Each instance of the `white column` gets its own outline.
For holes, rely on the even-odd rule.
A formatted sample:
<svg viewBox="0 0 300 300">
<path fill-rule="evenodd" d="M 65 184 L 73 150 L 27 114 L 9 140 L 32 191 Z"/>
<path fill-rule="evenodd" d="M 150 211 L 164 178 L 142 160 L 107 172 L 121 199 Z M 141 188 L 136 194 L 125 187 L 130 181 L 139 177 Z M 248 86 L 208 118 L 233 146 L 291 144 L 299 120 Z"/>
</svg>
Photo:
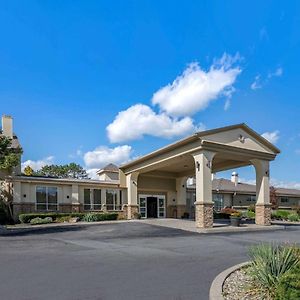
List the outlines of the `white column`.
<svg viewBox="0 0 300 300">
<path fill-rule="evenodd" d="M 181 218 L 186 211 L 187 211 L 186 206 L 186 187 L 187 177 L 178 177 L 180 178 L 176 178 L 176 202 L 177 218 Z"/>
<path fill-rule="evenodd" d="M 133 219 L 135 214 L 138 213 L 137 185 L 138 175 L 139 175 L 138 172 L 134 172 L 127 175 L 126 176 L 127 195 L 128 207 L 127 218 L 129 219 Z"/>
<path fill-rule="evenodd" d="M 202 228 L 213 227 L 213 212 L 212 189 L 212 162 L 215 154 L 216 153 L 204 150 L 194 155 L 195 164 L 196 184 L 196 193 L 195 212 L 195 216 L 196 226 Z"/>
<path fill-rule="evenodd" d="M 269 174 L 269 161 L 255 159 L 251 161 L 255 168 L 256 172 L 256 224 L 263 225 L 271 225 L 271 208 L 270 197 Z"/>
</svg>

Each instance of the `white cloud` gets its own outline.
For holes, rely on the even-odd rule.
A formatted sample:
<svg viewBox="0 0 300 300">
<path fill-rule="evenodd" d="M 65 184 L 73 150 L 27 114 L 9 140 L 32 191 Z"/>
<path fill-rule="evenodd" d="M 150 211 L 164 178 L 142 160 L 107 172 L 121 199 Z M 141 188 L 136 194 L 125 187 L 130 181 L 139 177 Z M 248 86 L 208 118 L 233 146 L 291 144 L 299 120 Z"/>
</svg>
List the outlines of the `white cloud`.
<svg viewBox="0 0 300 300">
<path fill-rule="evenodd" d="M 278 77 L 282 76 L 283 72 L 283 69 L 280 67 L 279 67 L 273 72 L 268 73 L 268 77 L 269 79 L 273 77 Z"/>
<path fill-rule="evenodd" d="M 300 182 L 292 181 L 289 182 L 276 179 L 277 178 L 270 178 L 270 186 L 285 188 L 294 189 L 300 189 Z M 240 182 L 243 183 L 254 185 L 256 185 L 256 180 L 254 179 L 250 179 L 240 178 Z"/>
<path fill-rule="evenodd" d="M 278 141 L 279 137 L 279 132 L 280 131 L 276 130 L 272 132 L 266 132 L 262 134 L 262 138 L 263 137 L 269 141 L 270 142 L 274 144 Z"/>
<path fill-rule="evenodd" d="M 36 171 L 40 169 L 44 166 L 46 165 L 53 164 L 54 158 L 54 156 L 49 156 L 45 158 L 40 160 L 35 161 L 31 160 L 28 160 L 22 163 L 21 166 L 23 172 L 26 166 L 30 166 L 34 171 Z"/>
<path fill-rule="evenodd" d="M 250 87 L 252 90 L 256 90 L 261 88 L 269 82 L 272 77 L 281 77 L 283 73 L 283 69 L 280 67 L 279 67 L 273 72 L 269 72 L 265 78 L 263 79 L 262 79 L 260 74 L 255 76 L 254 80 Z"/>
<path fill-rule="evenodd" d="M 300 149 L 296 149 L 295 152 L 296 154 L 300 155 Z"/>
<path fill-rule="evenodd" d="M 132 147 L 128 145 L 121 145 L 123 146 L 118 146 L 114 148 L 110 148 L 105 146 L 100 146 L 93 150 L 94 151 L 89 151 L 84 154 L 83 158 L 87 169 L 92 169 L 96 168 L 98 169 L 110 163 L 115 163 L 113 164 L 119 165 L 128 161 L 129 161 L 132 153 Z M 92 173 L 94 171 L 88 170 Z"/>
<path fill-rule="evenodd" d="M 88 175 L 88 178 L 95 180 L 99 180 L 99 175 L 97 175 L 97 170 L 98 172 L 99 168 L 93 168 L 91 169 L 87 169 L 86 171 Z"/>
<path fill-rule="evenodd" d="M 287 181 L 278 180 L 274 178 L 271 178 L 270 181 L 270 185 L 275 186 L 273 187 L 278 187 L 294 189 L 300 189 L 300 182 L 292 181 L 287 182 Z"/>
<path fill-rule="evenodd" d="M 233 64 L 241 59 L 238 54 L 233 57 L 225 53 L 218 61 L 216 59 L 208 71 L 202 70 L 197 62 L 189 65 L 186 70 L 171 83 L 155 92 L 152 98 L 152 105 L 159 105 L 161 111 L 165 112 L 169 115 L 178 117 L 192 115 L 201 110 L 205 109 L 209 104 L 212 101 L 223 95 L 230 98 L 234 90 L 233 85 L 241 71 L 240 67 L 233 67 Z"/>
<path fill-rule="evenodd" d="M 170 138 L 176 136 L 180 136 L 203 129 L 203 125 L 200 125 L 200 128 L 195 126 L 192 119 L 189 117 L 185 117 L 180 119 L 171 117 L 164 113 L 156 114 L 149 106 L 142 104 L 137 104 L 130 107 L 127 110 L 119 112 L 118 114 L 112 123 L 108 125 L 106 129 L 108 134 L 109 140 L 112 142 L 121 142 L 143 138 L 144 135 L 150 135 L 158 137 Z"/>
<path fill-rule="evenodd" d="M 252 86 L 250 86 L 252 90 L 254 90 L 262 88 L 262 83 L 260 81 L 261 76 L 260 75 L 256 75 L 258 76 L 255 76 L 254 81 L 251 85 Z"/>
<path fill-rule="evenodd" d="M 226 100 L 224 106 L 224 110 L 226 111 L 230 108 L 231 102 L 229 98 L 227 99 Z"/>
</svg>

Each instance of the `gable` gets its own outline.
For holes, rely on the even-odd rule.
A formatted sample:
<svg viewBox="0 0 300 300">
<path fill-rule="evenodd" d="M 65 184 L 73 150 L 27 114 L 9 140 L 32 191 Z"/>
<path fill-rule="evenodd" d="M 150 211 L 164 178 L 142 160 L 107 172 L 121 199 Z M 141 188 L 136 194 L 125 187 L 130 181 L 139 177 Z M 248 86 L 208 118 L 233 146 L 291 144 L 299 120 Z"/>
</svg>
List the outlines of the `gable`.
<svg viewBox="0 0 300 300">
<path fill-rule="evenodd" d="M 250 129 L 244 128 L 242 127 L 230 129 L 225 131 L 221 131 L 213 133 L 206 135 L 200 136 L 201 140 L 219 143 L 225 145 L 238 147 L 246 149 L 264 152 L 269 153 L 279 153 L 276 151 L 276 147 L 254 132 L 252 133 Z"/>
</svg>

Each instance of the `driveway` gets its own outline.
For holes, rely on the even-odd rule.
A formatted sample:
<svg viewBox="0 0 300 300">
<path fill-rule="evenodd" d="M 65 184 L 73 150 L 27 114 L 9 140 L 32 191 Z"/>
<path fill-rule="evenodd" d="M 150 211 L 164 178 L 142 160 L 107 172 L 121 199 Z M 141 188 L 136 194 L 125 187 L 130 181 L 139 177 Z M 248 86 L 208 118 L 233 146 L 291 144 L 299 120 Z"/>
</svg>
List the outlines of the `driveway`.
<svg viewBox="0 0 300 300">
<path fill-rule="evenodd" d="M 130 222 L 126 223 L 94 225 L 88 226 L 76 226 L 61 228 L 43 229 L 30 233 L 0 237 L 0 283 L 1 299 L 11 300 L 22 299 L 34 300 L 39 299 L 68 299 L 72 300 L 81 299 L 177 299 L 208 299 L 209 288 L 212 281 L 217 274 L 230 266 L 247 260 L 247 250 L 249 246 L 256 243 L 269 241 L 294 242 L 300 242 L 300 227 L 291 226 L 284 230 L 264 232 L 225 234 L 201 234 L 146 224 L 139 222 Z"/>
</svg>

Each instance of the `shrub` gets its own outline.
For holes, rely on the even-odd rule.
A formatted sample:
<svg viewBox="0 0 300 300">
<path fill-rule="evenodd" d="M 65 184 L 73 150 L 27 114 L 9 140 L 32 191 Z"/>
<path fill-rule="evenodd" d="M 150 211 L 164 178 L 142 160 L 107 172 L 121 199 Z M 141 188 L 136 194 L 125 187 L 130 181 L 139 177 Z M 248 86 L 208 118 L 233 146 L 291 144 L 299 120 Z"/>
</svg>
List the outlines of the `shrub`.
<svg viewBox="0 0 300 300">
<path fill-rule="evenodd" d="M 217 219 L 228 219 L 230 218 L 230 214 L 219 212 L 214 212 L 214 218 Z"/>
<path fill-rule="evenodd" d="M 68 216 L 64 216 L 58 217 L 55 219 L 55 222 L 60 223 L 69 222 L 69 220 L 73 217 L 69 215 Z"/>
<path fill-rule="evenodd" d="M 300 267 L 297 267 L 288 272 L 279 279 L 278 285 L 275 292 L 275 300 L 285 300 L 289 299 L 291 300 L 296 299 L 300 299 Z"/>
<path fill-rule="evenodd" d="M 250 212 L 254 212 L 255 214 L 255 206 L 256 205 L 253 204 L 249 205 L 248 210 Z"/>
<path fill-rule="evenodd" d="M 242 214 L 243 217 L 249 219 L 255 219 L 255 212 L 247 210 L 248 211 L 244 211 Z"/>
<path fill-rule="evenodd" d="M 267 299 L 274 299 L 276 293 L 276 289 L 280 286 L 280 282 L 288 272 L 292 272 L 294 269 L 299 267 L 300 260 L 296 248 L 287 245 L 283 246 L 272 244 L 262 244 L 257 246 L 251 247 L 249 253 L 252 260 L 251 264 L 248 271 L 255 283 L 262 292 L 268 295 Z"/>
<path fill-rule="evenodd" d="M 83 213 L 62 213 L 51 212 L 47 213 L 35 213 L 21 214 L 19 215 L 19 219 L 21 223 L 30 223 L 31 220 L 35 218 L 40 218 L 51 217 L 55 222 L 58 218 L 70 216 L 71 217 L 79 217 L 80 219 L 81 220 L 85 214 Z"/>
<path fill-rule="evenodd" d="M 290 212 L 286 210 L 278 210 L 272 213 L 272 218 L 275 219 L 280 220 L 284 220 L 288 219 L 288 217 L 290 214 Z"/>
<path fill-rule="evenodd" d="M 54 220 L 50 217 L 43 218 L 37 217 L 32 219 L 31 219 L 30 223 L 31 225 L 46 224 L 54 222 L 52 221 Z"/>
<path fill-rule="evenodd" d="M 230 217 L 239 218 L 243 215 L 242 214 L 241 212 L 233 212 L 230 216 Z"/>
<path fill-rule="evenodd" d="M 294 213 L 292 213 L 288 215 L 288 220 L 292 222 L 296 222 L 300 219 L 298 214 Z"/>
<path fill-rule="evenodd" d="M 233 213 L 239 212 L 238 211 L 232 208 L 226 207 L 228 208 L 224 208 L 219 212 L 221 213 L 231 215 Z"/>
<path fill-rule="evenodd" d="M 116 213 L 88 213 L 83 217 L 82 221 L 87 222 L 94 222 L 110 220 L 117 220 L 118 216 L 118 214 Z"/>
</svg>

